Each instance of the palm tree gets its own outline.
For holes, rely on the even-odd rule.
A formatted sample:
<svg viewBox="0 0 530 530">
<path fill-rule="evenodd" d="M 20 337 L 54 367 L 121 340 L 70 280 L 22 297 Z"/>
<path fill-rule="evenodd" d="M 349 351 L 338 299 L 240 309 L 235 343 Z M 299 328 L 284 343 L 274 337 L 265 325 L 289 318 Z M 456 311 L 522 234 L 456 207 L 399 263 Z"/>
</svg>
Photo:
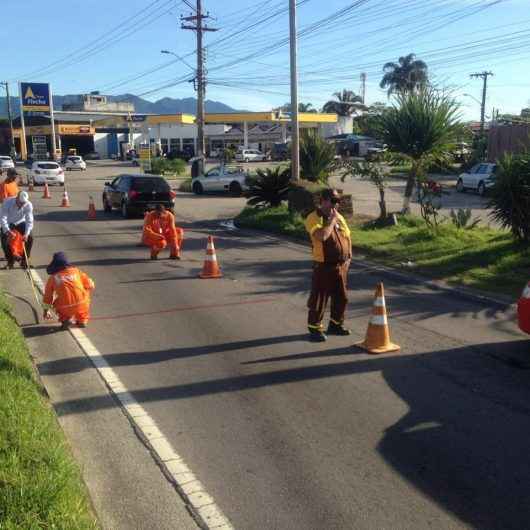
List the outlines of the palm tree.
<svg viewBox="0 0 530 530">
<path fill-rule="evenodd" d="M 301 136 L 300 147 L 300 166 L 302 177 L 306 180 L 313 182 L 327 182 L 335 166 L 335 146 L 325 140 L 313 129 L 306 129 Z"/>
<path fill-rule="evenodd" d="M 403 212 L 408 214 L 410 199 L 416 180 L 424 178 L 426 168 L 432 163 L 448 163 L 461 127 L 459 120 L 459 106 L 455 100 L 444 94 L 431 89 L 423 89 L 418 92 L 402 93 L 397 96 L 396 104 L 380 116 L 378 126 L 379 137 L 389 148 L 391 152 L 397 153 L 409 161 L 411 166 L 407 181 L 403 206 Z"/>
<path fill-rule="evenodd" d="M 300 112 L 311 113 L 315 113 L 318 111 L 313 107 L 312 103 L 304 103 L 300 102 L 298 105 L 298 111 Z"/>
<path fill-rule="evenodd" d="M 358 110 L 365 108 L 361 97 L 350 90 L 343 89 L 342 92 L 335 92 L 333 95 L 337 100 L 331 100 L 324 104 L 323 108 L 323 112 L 330 113 L 335 113 L 340 116 L 351 116 Z"/>
<path fill-rule="evenodd" d="M 398 63 L 388 62 L 383 66 L 384 75 L 380 83 L 380 88 L 388 88 L 388 95 L 395 93 L 408 93 L 417 91 L 428 84 L 428 68 L 425 62 L 420 60 L 416 60 L 415 54 L 411 53 L 406 56 L 399 57 Z"/>
</svg>

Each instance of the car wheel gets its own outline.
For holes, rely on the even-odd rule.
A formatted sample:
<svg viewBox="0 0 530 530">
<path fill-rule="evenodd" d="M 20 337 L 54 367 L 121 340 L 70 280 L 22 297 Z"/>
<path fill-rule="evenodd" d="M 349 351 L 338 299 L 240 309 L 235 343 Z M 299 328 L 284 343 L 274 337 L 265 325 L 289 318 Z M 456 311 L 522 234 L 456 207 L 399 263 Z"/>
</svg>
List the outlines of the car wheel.
<svg viewBox="0 0 530 530">
<path fill-rule="evenodd" d="M 60 186 L 64 187 L 65 183 L 63 182 L 59 184 L 61 185 Z"/>
<path fill-rule="evenodd" d="M 203 187 L 199 182 L 195 182 L 193 185 L 193 191 L 196 195 L 200 195 L 204 193 Z"/>
<path fill-rule="evenodd" d="M 128 207 L 126 201 L 122 201 L 121 208 L 121 214 L 124 219 L 128 219 L 130 216 L 131 215 Z"/>
<path fill-rule="evenodd" d="M 463 184 L 463 180 L 462 179 L 458 179 L 456 186 L 456 191 L 462 193 L 466 192 Z"/>
<path fill-rule="evenodd" d="M 244 161 L 245 163 L 249 163 L 250 160 L 247 158 L 245 158 Z"/>
<path fill-rule="evenodd" d="M 241 185 L 237 182 L 232 182 L 229 187 L 229 191 L 232 196 L 236 197 L 240 197 L 242 193 L 242 189 Z"/>
<path fill-rule="evenodd" d="M 480 181 L 477 190 L 479 195 L 482 196 L 484 196 L 486 191 L 486 189 L 483 181 Z"/>
</svg>

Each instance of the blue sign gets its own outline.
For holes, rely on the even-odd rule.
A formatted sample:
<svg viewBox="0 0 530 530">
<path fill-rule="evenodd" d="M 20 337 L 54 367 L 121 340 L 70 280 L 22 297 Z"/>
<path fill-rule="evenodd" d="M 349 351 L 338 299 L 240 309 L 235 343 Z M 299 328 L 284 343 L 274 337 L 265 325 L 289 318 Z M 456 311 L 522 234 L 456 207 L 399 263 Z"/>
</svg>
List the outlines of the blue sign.
<svg viewBox="0 0 530 530">
<path fill-rule="evenodd" d="M 20 82 L 20 94 L 22 110 L 29 111 L 50 111 L 50 87 L 48 83 L 36 83 Z"/>
</svg>

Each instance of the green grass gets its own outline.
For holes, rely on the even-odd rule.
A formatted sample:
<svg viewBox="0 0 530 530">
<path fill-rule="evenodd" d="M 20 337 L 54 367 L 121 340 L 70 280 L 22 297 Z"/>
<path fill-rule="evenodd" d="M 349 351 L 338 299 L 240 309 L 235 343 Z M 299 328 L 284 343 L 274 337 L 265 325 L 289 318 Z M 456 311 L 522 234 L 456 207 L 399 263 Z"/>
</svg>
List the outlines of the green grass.
<svg viewBox="0 0 530 530">
<path fill-rule="evenodd" d="M 513 241 L 508 232 L 481 227 L 470 230 L 459 230 L 448 222 L 441 225 L 436 234 L 428 229 L 421 218 L 409 216 L 400 218 L 398 227 L 374 228 L 373 223 L 351 223 L 353 246 L 374 261 L 398 268 L 410 260 L 415 266 L 405 270 L 436 279 L 441 279 L 455 285 L 464 285 L 485 291 L 517 297 L 530 277 L 530 249 Z M 238 226 L 265 230 L 297 237 L 306 238 L 302 217 L 289 213 L 285 205 L 275 209 L 256 211 L 246 207 L 237 219 Z"/>
<path fill-rule="evenodd" d="M 16 529 L 25 530 L 39 529 L 76 530 L 95 529 L 99 527 L 91 511 L 88 496 L 78 468 L 71 454 L 54 413 L 43 395 L 42 389 L 36 380 L 26 345 L 17 325 L 11 316 L 4 298 L 0 292 L 0 521 L 0 528 L 12 530 Z"/>
</svg>

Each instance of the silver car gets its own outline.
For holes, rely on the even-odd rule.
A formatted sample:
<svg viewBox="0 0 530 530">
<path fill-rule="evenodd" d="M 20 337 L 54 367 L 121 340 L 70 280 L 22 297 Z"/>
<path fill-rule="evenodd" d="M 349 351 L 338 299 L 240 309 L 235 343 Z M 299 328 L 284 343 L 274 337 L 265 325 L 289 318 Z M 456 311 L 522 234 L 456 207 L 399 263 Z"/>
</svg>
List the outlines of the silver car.
<svg viewBox="0 0 530 530">
<path fill-rule="evenodd" d="M 9 156 L 2 155 L 1 157 L 0 155 L 0 169 L 5 169 L 14 168 L 15 166 L 13 161 L 11 157 Z"/>
<path fill-rule="evenodd" d="M 195 194 L 199 195 L 205 192 L 228 192 L 234 196 L 240 196 L 242 192 L 248 190 L 248 186 L 247 182 L 248 176 L 241 166 L 217 166 L 210 169 L 192 180 L 192 190 Z"/>
</svg>

